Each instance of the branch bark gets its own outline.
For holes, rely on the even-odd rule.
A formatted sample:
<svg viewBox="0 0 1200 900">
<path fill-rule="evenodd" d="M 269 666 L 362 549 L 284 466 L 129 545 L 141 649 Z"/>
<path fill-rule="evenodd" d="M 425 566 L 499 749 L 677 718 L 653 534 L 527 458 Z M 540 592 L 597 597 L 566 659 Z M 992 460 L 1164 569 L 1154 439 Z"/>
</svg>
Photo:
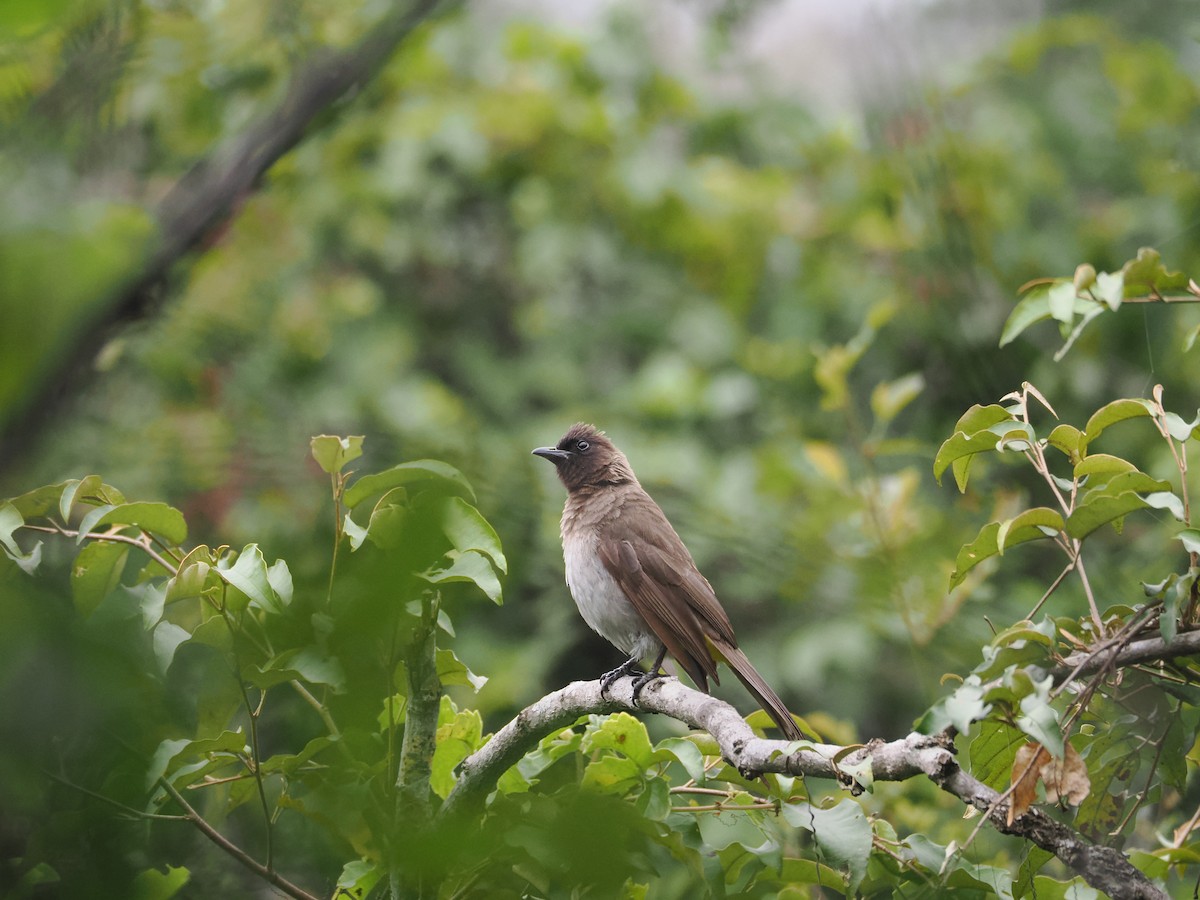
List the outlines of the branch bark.
<svg viewBox="0 0 1200 900">
<path fill-rule="evenodd" d="M 1089 674 L 1111 666 L 1116 668 L 1170 659 L 1200 653 L 1200 629 L 1177 634 L 1169 643 L 1159 636 L 1132 641 L 1123 646 L 1097 652 L 1079 651 L 1065 658 L 1062 664 L 1051 671 L 1057 683 L 1079 667 L 1079 674 Z"/>
<path fill-rule="evenodd" d="M 111 335 L 117 326 L 146 317 L 156 311 L 166 297 L 162 285 L 174 265 L 200 245 L 213 228 L 228 218 L 255 188 L 265 171 L 300 142 L 320 115 L 370 82 L 406 37 L 441 6 L 448 8 L 455 0 L 414 0 L 398 3 L 362 40 L 341 52 L 319 51 L 294 75 L 282 100 L 270 111 L 201 160 L 171 188 L 155 210 L 158 240 L 142 265 L 105 303 L 98 304 L 86 325 L 63 339 L 56 349 L 58 370 L 31 388 L 24 407 L 11 417 L 4 429 L 6 436 L 21 435 L 21 441 L 0 441 L 0 467 L 10 462 L 17 449 L 28 448 L 30 436 L 46 424 L 57 402 L 76 388 L 102 341 L 97 336 Z"/>
<path fill-rule="evenodd" d="M 958 765 L 950 737 L 914 734 L 891 742 L 873 741 L 842 756 L 847 748 L 838 745 L 794 743 L 757 737 L 734 707 L 670 678 L 650 683 L 633 704 L 631 677 L 614 682 L 606 696 L 601 695 L 599 682 L 575 682 L 533 703 L 497 732 L 488 743 L 461 763 L 458 783 L 439 813 L 444 819 L 479 813 L 500 776 L 545 736 L 589 714 L 621 711 L 661 713 L 709 733 L 718 743 L 723 757 L 749 779 L 768 772 L 834 778 L 853 789 L 857 787 L 844 772 L 862 764 L 869 764 L 874 780 L 897 781 L 926 776 L 944 791 L 983 811 L 997 830 L 1021 837 L 1052 853 L 1095 888 L 1118 900 L 1167 900 L 1167 896 L 1116 849 L 1095 845 L 1081 834 L 1034 808 L 1007 825 L 1007 804 L 996 791 L 975 779 Z"/>
</svg>

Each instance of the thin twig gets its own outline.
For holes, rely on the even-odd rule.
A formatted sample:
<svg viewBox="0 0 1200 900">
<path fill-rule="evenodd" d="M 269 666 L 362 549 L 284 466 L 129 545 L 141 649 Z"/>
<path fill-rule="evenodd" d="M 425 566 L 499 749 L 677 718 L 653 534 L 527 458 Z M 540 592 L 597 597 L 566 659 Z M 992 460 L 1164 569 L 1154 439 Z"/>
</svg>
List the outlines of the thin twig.
<svg viewBox="0 0 1200 900">
<path fill-rule="evenodd" d="M 134 546 L 144 551 L 156 562 L 173 575 L 177 574 L 178 568 L 166 560 L 149 545 L 149 539 L 145 537 L 141 539 L 117 533 L 105 532 L 89 532 L 83 536 L 85 540 L 106 541 L 124 543 Z M 76 538 L 80 537 L 80 531 L 67 529 L 57 525 L 52 526 L 44 526 L 25 524 L 23 528 L 33 531 L 52 534 L 57 534 L 65 537 Z"/>
<path fill-rule="evenodd" d="M 309 893 L 285 878 L 277 872 L 258 862 L 246 852 L 225 837 L 196 811 L 166 777 L 160 776 L 156 781 L 185 811 L 183 818 L 189 821 L 211 841 L 247 868 L 295 900 L 320 900 L 317 896 Z"/>
</svg>

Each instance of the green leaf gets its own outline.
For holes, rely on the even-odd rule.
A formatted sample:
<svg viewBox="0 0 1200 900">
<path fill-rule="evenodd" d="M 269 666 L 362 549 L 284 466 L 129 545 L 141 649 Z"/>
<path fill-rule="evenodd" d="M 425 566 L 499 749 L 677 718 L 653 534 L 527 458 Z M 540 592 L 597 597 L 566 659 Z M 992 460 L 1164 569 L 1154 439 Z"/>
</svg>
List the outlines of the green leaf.
<svg viewBox="0 0 1200 900">
<path fill-rule="evenodd" d="M 1011 772 L 1017 749 L 1027 741 L 1026 735 L 1002 722 L 986 719 L 980 724 L 979 733 L 969 744 L 971 774 L 990 787 L 1001 792 L 1008 788 L 1011 782 Z"/>
<path fill-rule="evenodd" d="M 1200 325 L 1196 325 L 1188 330 L 1183 345 L 1184 352 L 1189 352 L 1193 347 L 1198 337 L 1200 337 Z"/>
<path fill-rule="evenodd" d="M 592 788 L 623 796 L 642 784 L 645 770 L 632 760 L 624 756 L 606 755 L 591 760 L 585 768 L 581 781 L 582 786 L 586 789 Z"/>
<path fill-rule="evenodd" d="M 1027 510 L 1012 518 L 1000 522 L 996 535 L 997 552 L 1002 556 L 1007 547 L 1011 547 L 1028 541 L 1054 537 L 1063 530 L 1064 520 L 1059 512 L 1050 508 L 1042 507 Z"/>
<path fill-rule="evenodd" d="M 28 552 L 22 551 L 14 536 L 15 531 L 24 526 L 24 519 L 20 511 L 11 501 L 0 502 L 0 544 L 9 558 L 28 574 L 33 574 L 40 562 L 42 545 L 40 541 Z"/>
<path fill-rule="evenodd" d="M 165 873 L 154 869 L 148 869 L 141 872 L 133 879 L 129 895 L 130 900 L 171 900 L 190 880 L 190 872 L 186 868 L 167 865 Z"/>
<path fill-rule="evenodd" d="M 469 501 L 474 501 L 474 493 L 464 476 L 454 467 L 438 460 L 417 460 L 398 465 L 382 472 L 363 476 L 350 485 L 343 498 L 347 507 L 352 509 L 371 497 L 395 487 L 411 485 L 434 486 L 449 493 L 463 497 Z"/>
<path fill-rule="evenodd" d="M 644 723 L 625 712 L 618 712 L 604 718 L 599 727 L 588 731 L 583 742 L 583 752 L 590 753 L 600 750 L 614 750 L 630 758 L 641 770 L 650 767 L 656 759 Z"/>
<path fill-rule="evenodd" d="M 335 693 L 344 690 L 345 674 L 338 659 L 313 646 L 284 651 L 260 667 L 244 670 L 243 675 L 249 683 L 264 689 L 294 680 L 298 680 L 313 684 L 328 685 Z"/>
<path fill-rule="evenodd" d="M 346 863 L 337 881 L 335 896 L 336 900 L 364 900 L 383 876 L 385 871 L 379 864 L 362 859 Z"/>
<path fill-rule="evenodd" d="M 225 753 L 239 755 L 250 753 L 244 735 L 239 731 L 224 731 L 218 737 L 194 740 L 178 739 L 166 739 L 161 742 L 152 756 L 146 771 L 146 783 L 149 788 L 153 788 L 159 778 L 174 772 L 185 763 L 204 758 L 213 753 Z"/>
<path fill-rule="evenodd" d="M 968 459 L 977 453 L 995 449 L 1000 436 L 989 429 L 1003 422 L 1016 422 L 1009 410 L 997 405 L 984 406 L 974 405 L 967 411 L 955 426 L 955 433 L 939 447 L 934 463 L 934 474 L 939 484 L 946 468 L 962 459 Z M 957 467 L 955 473 L 960 491 L 966 491 L 966 470 L 959 471 Z"/>
<path fill-rule="evenodd" d="M 1180 442 L 1184 442 L 1191 439 L 1196 433 L 1197 428 L 1200 423 L 1200 411 L 1190 423 L 1174 412 L 1165 412 L 1163 416 L 1163 423 L 1171 437 Z"/>
<path fill-rule="evenodd" d="M 1025 542 L 1051 538 L 1062 530 L 1065 524 L 1061 516 L 1057 511 L 1047 508 L 1035 508 L 1003 522 L 992 522 L 983 526 L 975 539 L 961 548 L 956 559 L 956 567 L 950 578 L 950 589 L 958 586 L 972 569 L 990 557 L 1002 554 L 1004 550 Z"/>
<path fill-rule="evenodd" d="M 472 551 L 450 556 L 450 565 L 422 573 L 418 577 L 433 584 L 439 584 L 455 582 L 467 582 L 477 585 L 496 605 L 503 605 L 502 588 L 491 561 L 480 553 Z"/>
<path fill-rule="evenodd" d="M 1187 517 L 1184 508 L 1182 499 L 1172 491 L 1161 491 L 1144 494 L 1143 498 L 1149 508 L 1164 509 L 1171 513 L 1177 521 L 1185 521 Z"/>
<path fill-rule="evenodd" d="M 1090 322 L 1104 312 L 1104 307 L 1095 303 L 1084 301 L 1079 301 L 1086 304 L 1078 321 L 1065 337 L 1064 344 L 1053 356 L 1055 362 L 1061 361 Z"/>
<path fill-rule="evenodd" d="M 165 675 L 173 660 L 176 651 L 181 644 L 190 639 L 190 634 L 183 628 L 173 623 L 166 621 L 160 621 L 154 629 L 152 636 L 152 646 L 159 674 Z"/>
<path fill-rule="evenodd" d="M 26 521 L 36 518 L 46 516 L 59 505 L 63 491 L 74 482 L 65 481 L 56 484 L 43 486 L 13 498 L 6 502 L 11 504 Z"/>
<path fill-rule="evenodd" d="M 1066 424 L 1058 424 L 1050 433 L 1048 437 L 1048 443 L 1065 454 L 1070 460 L 1075 461 L 1079 459 L 1084 447 L 1083 433 L 1073 426 Z"/>
<path fill-rule="evenodd" d="M 877 421 L 882 424 L 890 423 L 908 405 L 921 394 L 925 387 L 925 381 L 921 372 L 914 372 L 889 382 L 882 382 L 875 387 L 871 394 L 870 403 L 872 411 Z"/>
<path fill-rule="evenodd" d="M 121 504 L 110 508 L 91 525 L 92 529 L 107 525 L 125 525 L 137 527 L 163 538 L 173 545 L 181 545 L 187 538 L 187 525 L 180 511 L 164 503 L 156 502 L 135 502 Z"/>
<path fill-rule="evenodd" d="M 346 513 L 343 522 L 343 530 L 349 539 L 350 545 L 352 551 L 358 550 L 368 535 L 368 529 L 358 525 L 353 519 L 349 513 Z"/>
<path fill-rule="evenodd" d="M 1020 702 L 1021 714 L 1016 717 L 1015 723 L 1019 729 L 1033 740 L 1039 743 L 1057 759 L 1061 759 L 1065 751 L 1057 712 L 1049 703 L 1044 691 L 1026 695 Z"/>
<path fill-rule="evenodd" d="M 1152 248 L 1140 248 L 1135 259 L 1126 262 L 1122 269 L 1126 297 L 1143 296 L 1150 295 L 1155 292 L 1162 293 L 1186 289 L 1188 282 L 1187 276 L 1179 272 L 1170 272 L 1163 266 L 1160 253 Z"/>
<path fill-rule="evenodd" d="M 431 763 L 430 787 L 440 798 L 445 799 L 455 787 L 454 769 L 467 757 L 482 745 L 482 717 L 476 709 L 455 712 L 451 721 L 438 727 L 436 748 Z M 442 697 L 444 709 L 452 709 L 448 697 Z"/>
<path fill-rule="evenodd" d="M 235 563 L 229 568 L 218 567 L 216 571 L 221 578 L 248 597 L 252 606 L 268 612 L 281 612 L 283 607 L 271 584 L 264 558 L 257 544 L 252 543 L 245 546 L 239 554 Z"/>
<path fill-rule="evenodd" d="M 1123 272 L 1115 273 L 1100 273 L 1091 289 L 1091 294 L 1099 301 L 1105 304 L 1110 311 L 1116 311 L 1123 302 L 1125 295 L 1125 277 Z"/>
<path fill-rule="evenodd" d="M 872 844 L 872 829 L 860 805 L 847 797 L 830 809 L 823 809 L 807 804 L 786 805 L 782 810 L 791 826 L 811 831 L 824 861 L 849 873 L 848 892 L 854 894 L 865 875 Z"/>
<path fill-rule="evenodd" d="M 120 582 L 129 551 L 128 544 L 108 541 L 95 541 L 85 546 L 77 555 L 71 568 L 71 587 L 73 602 L 80 616 L 87 617 L 99 606 L 100 602 L 114 590 Z"/>
<path fill-rule="evenodd" d="M 1189 553 L 1196 553 L 1200 554 L 1200 529 L 1191 528 L 1187 528 L 1180 531 L 1175 537 L 1182 542 Z"/>
<path fill-rule="evenodd" d="M 1003 347 L 1010 343 L 1030 326 L 1051 317 L 1048 286 L 1039 286 L 1021 299 L 1010 314 L 1002 330 L 999 346 Z"/>
<path fill-rule="evenodd" d="M 1186 574 L 1175 578 L 1165 588 L 1162 594 L 1163 604 L 1163 609 L 1159 617 L 1160 632 L 1167 643 L 1173 641 L 1177 635 L 1179 611 L 1181 607 L 1185 605 L 1190 597 L 1197 575 L 1197 570 L 1193 569 Z"/>
<path fill-rule="evenodd" d="M 94 497 L 103 486 L 100 477 L 96 475 L 91 475 L 81 480 L 73 480 L 66 482 L 59 501 L 59 513 L 63 522 L 69 522 L 76 499 Z M 104 505 L 112 501 L 104 500 L 89 505 Z"/>
<path fill-rule="evenodd" d="M 312 456 L 324 472 L 331 474 L 338 474 L 346 464 L 361 456 L 364 436 L 345 436 L 320 435 L 312 438 L 310 444 Z"/>
<path fill-rule="evenodd" d="M 1074 320 L 1076 299 L 1076 293 L 1074 285 L 1067 281 L 1061 281 L 1050 286 L 1047 293 L 1047 299 L 1050 316 L 1064 325 L 1070 326 Z"/>
<path fill-rule="evenodd" d="M 1096 483 L 1107 483 L 1114 475 L 1138 471 L 1133 464 L 1121 458 L 1105 454 L 1094 454 L 1082 460 L 1074 467 L 1073 474 L 1075 479 L 1080 480 L 1086 477 L 1091 488 Z"/>
<path fill-rule="evenodd" d="M 445 503 L 442 520 L 443 531 L 450 540 L 454 549 L 460 552 L 475 551 L 482 553 L 489 557 L 501 573 L 507 573 L 507 564 L 497 533 L 475 507 L 459 497 L 450 497 Z"/>
<path fill-rule="evenodd" d="M 982 686 L 978 677 L 973 675 L 967 678 L 951 695 L 935 703 L 918 721 L 914 726 L 917 731 L 923 734 L 937 734 L 952 724 L 959 732 L 966 733 L 972 722 L 987 715 L 991 708 L 990 704 L 984 701 Z"/>
<path fill-rule="evenodd" d="M 1115 424 L 1132 418 L 1147 417 L 1152 416 L 1152 406 L 1150 402 L 1139 398 L 1127 398 L 1113 401 L 1098 409 L 1089 419 L 1084 429 L 1085 439 L 1085 446 L 1095 440 L 1104 430 Z"/>
<path fill-rule="evenodd" d="M 76 543 L 80 544 L 84 543 L 98 521 L 106 514 L 117 507 L 112 504 L 102 504 L 88 511 L 81 519 L 77 530 Z"/>
<path fill-rule="evenodd" d="M 1101 487 L 1088 492 L 1077 505 L 1066 521 L 1066 530 L 1073 538 L 1082 539 L 1107 523 L 1121 518 L 1133 511 L 1149 507 L 1150 503 L 1143 499 L 1142 493 L 1154 493 L 1168 491 L 1170 486 L 1167 482 L 1158 481 L 1140 472 L 1127 472 L 1114 477 Z"/>
<path fill-rule="evenodd" d="M 285 561 L 280 558 L 267 569 L 267 579 L 275 595 L 285 608 L 290 605 L 293 597 L 293 582 L 290 570 Z"/>
<path fill-rule="evenodd" d="M 1024 857 L 1021 862 L 1016 880 L 1013 886 L 1013 900 L 1022 900 L 1027 896 L 1041 896 L 1033 894 L 1034 889 L 1033 885 L 1036 874 L 1054 857 L 1053 853 L 1040 847 L 1030 845 L 1026 848 Z"/>
<path fill-rule="evenodd" d="M 444 648 L 436 650 L 436 664 L 439 681 L 444 685 L 467 685 L 477 692 L 490 680 L 485 676 L 477 675 L 450 650 Z"/>
<path fill-rule="evenodd" d="M 704 757 L 695 743 L 683 738 L 673 737 L 660 740 L 656 746 L 655 759 L 665 761 L 671 758 L 681 764 L 691 779 L 701 784 L 705 779 L 705 770 Z"/>
<path fill-rule="evenodd" d="M 326 749 L 336 743 L 339 739 L 327 735 L 323 735 L 310 740 L 298 754 L 276 754 L 263 761 L 261 765 L 261 770 L 264 774 L 277 772 L 291 777 L 303 766 Z"/>
<path fill-rule="evenodd" d="M 804 884 L 817 885 L 823 891 L 835 891 L 839 894 L 847 894 L 847 879 L 845 874 L 837 871 L 826 865 L 813 860 L 796 857 L 784 857 L 780 873 L 780 880 L 785 884 Z M 780 893 L 780 898 L 785 896 L 790 900 L 794 896 L 807 896 Z"/>
</svg>

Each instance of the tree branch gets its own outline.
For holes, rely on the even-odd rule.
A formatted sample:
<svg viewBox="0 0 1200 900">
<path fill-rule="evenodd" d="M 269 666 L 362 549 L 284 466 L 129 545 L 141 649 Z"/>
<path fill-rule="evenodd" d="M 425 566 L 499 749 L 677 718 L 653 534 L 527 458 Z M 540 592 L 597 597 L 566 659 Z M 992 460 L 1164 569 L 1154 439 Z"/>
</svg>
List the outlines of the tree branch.
<svg viewBox="0 0 1200 900">
<path fill-rule="evenodd" d="M 64 338 L 55 349 L 59 370 L 31 386 L 23 408 L 14 412 L 3 430 L 7 436 L 21 435 L 21 441 L 0 441 L 0 466 L 10 462 L 17 449 L 29 447 L 29 436 L 45 425 L 55 404 L 77 386 L 103 340 L 96 337 L 111 334 L 118 325 L 146 317 L 160 306 L 166 293 L 159 289 L 173 266 L 233 212 L 255 188 L 265 171 L 301 141 L 317 117 L 370 82 L 405 38 L 438 8 L 444 0 L 416 0 L 398 3 L 361 41 L 341 52 L 319 49 L 292 78 L 284 97 L 274 108 L 192 167 L 168 192 L 155 211 L 158 238 L 139 271 L 131 275 L 106 302 L 95 304 L 89 321 Z"/>
<path fill-rule="evenodd" d="M 1169 643 L 1159 635 L 1130 642 L 1126 645 L 1099 651 L 1079 651 L 1066 657 L 1061 665 L 1051 670 L 1056 682 L 1066 677 L 1078 667 L 1078 674 L 1088 674 L 1110 666 L 1121 667 L 1175 658 L 1200 653 L 1200 629 L 1177 634 Z"/>
<path fill-rule="evenodd" d="M 211 841 L 247 868 L 294 900 L 317 900 L 317 898 L 285 878 L 273 869 L 258 862 L 243 850 L 225 837 L 205 819 L 186 800 L 166 777 L 159 777 L 158 782 L 166 791 L 185 811 L 183 818 L 189 821 Z"/>
<path fill-rule="evenodd" d="M 794 743 L 757 737 L 734 707 L 671 678 L 651 683 L 640 693 L 638 705 L 632 702 L 632 678 L 622 678 L 612 684 L 607 697 L 601 695 L 599 682 L 575 682 L 525 708 L 490 739 L 486 745 L 461 763 L 458 783 L 440 811 L 444 819 L 478 812 L 501 775 L 544 737 L 588 714 L 621 711 L 662 713 L 708 733 L 718 742 L 723 757 L 749 779 L 768 772 L 832 778 L 861 791 L 845 773 L 853 767 L 868 764 L 875 781 L 899 781 L 923 775 L 962 801 L 984 811 L 996 830 L 1024 838 L 1052 853 L 1093 886 L 1117 900 L 1167 900 L 1167 896 L 1116 849 L 1094 845 L 1076 831 L 1034 808 L 1007 825 L 1007 805 L 996 791 L 975 779 L 958 765 L 950 737 L 914 734 L 892 742 L 874 741 L 841 757 L 847 748 L 825 744 Z"/>
</svg>

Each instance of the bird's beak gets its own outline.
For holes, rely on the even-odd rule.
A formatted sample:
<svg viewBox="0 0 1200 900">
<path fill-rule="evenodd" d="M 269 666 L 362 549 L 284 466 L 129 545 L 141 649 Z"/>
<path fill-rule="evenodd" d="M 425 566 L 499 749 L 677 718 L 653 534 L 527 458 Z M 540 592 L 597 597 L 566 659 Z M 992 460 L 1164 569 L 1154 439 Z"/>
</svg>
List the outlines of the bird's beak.
<svg viewBox="0 0 1200 900">
<path fill-rule="evenodd" d="M 555 447 L 541 447 L 533 450 L 532 454 L 545 458 L 556 464 L 570 458 L 570 453 Z"/>
</svg>

